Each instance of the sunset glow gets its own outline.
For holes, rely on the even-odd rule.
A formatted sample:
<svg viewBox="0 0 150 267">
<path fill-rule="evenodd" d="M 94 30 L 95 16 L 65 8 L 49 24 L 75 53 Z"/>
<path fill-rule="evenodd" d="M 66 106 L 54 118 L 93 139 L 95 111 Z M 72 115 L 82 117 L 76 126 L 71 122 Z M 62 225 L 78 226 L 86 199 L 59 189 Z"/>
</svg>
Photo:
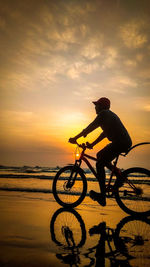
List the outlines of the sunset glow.
<svg viewBox="0 0 150 267">
<path fill-rule="evenodd" d="M 1 16 L 0 21 L 1 40 L 0 45 L 0 68 L 1 72 L 0 79 L 0 122 L 1 126 L 0 137 L 0 164 L 9 165 L 40 165 L 45 166 L 50 165 L 54 166 L 66 164 L 72 161 L 75 147 L 68 143 L 68 139 L 83 130 L 96 116 L 92 102 L 102 96 L 108 97 L 111 101 L 111 110 L 117 113 L 130 133 L 134 144 L 150 140 L 150 84 L 149 80 L 150 74 L 150 35 L 149 31 L 150 19 L 150 1 L 122 1 L 114 0 L 110 1 L 88 0 L 61 0 L 52 1 L 40 0 L 13 1 L 5 0 L 0 3 Z M 85 138 L 80 138 L 80 142 L 90 141 L 97 137 L 102 129 L 98 129 Z M 142 153 L 148 165 L 150 153 L 150 148 L 145 147 Z M 89 153 L 95 154 L 109 141 L 105 140 Z"/>
</svg>

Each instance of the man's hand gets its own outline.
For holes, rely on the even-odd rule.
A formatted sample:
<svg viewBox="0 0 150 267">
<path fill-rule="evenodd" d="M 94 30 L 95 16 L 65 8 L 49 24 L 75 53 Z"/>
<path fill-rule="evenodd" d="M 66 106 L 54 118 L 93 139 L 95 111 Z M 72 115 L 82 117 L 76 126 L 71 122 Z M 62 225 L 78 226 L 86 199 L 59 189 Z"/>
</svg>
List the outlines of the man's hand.
<svg viewBox="0 0 150 267">
<path fill-rule="evenodd" d="M 74 137 L 75 138 L 70 138 L 69 141 L 70 143 L 75 144 L 76 144 L 76 138 Z"/>
<path fill-rule="evenodd" d="M 93 149 L 92 143 L 91 145 L 89 142 L 86 142 L 86 147 L 89 149 Z"/>
</svg>

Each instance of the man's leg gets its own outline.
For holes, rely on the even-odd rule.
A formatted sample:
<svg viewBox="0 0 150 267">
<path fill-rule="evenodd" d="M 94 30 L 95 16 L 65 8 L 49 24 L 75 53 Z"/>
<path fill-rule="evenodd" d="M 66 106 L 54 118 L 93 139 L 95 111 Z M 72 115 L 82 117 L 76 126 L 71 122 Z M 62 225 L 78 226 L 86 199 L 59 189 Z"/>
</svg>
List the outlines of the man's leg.
<svg viewBox="0 0 150 267">
<path fill-rule="evenodd" d="M 97 201 L 100 205 L 105 206 L 106 204 L 106 200 L 105 179 L 105 168 L 104 170 L 105 164 L 104 165 L 103 155 L 104 149 L 99 152 L 98 151 L 97 158 L 98 159 L 96 164 L 97 172 L 97 179 L 99 183 L 100 189 L 100 193 L 98 193 L 92 190 L 90 192 L 90 196 L 92 199 Z"/>
<path fill-rule="evenodd" d="M 90 196 L 93 200 L 97 200 L 100 205 L 105 206 L 106 204 L 106 196 L 105 179 L 105 171 L 104 167 L 107 166 L 111 165 L 111 161 L 119 154 L 118 149 L 114 144 L 110 143 L 110 144 L 105 147 L 105 148 L 98 152 L 97 157 L 97 161 L 96 165 L 97 171 L 97 177 L 99 184 L 101 193 L 97 193 L 93 191 L 91 191 Z"/>
<path fill-rule="evenodd" d="M 99 183 L 100 189 L 101 194 L 103 199 L 105 199 L 106 192 L 105 185 L 105 177 L 106 179 L 105 171 L 104 167 L 105 167 L 103 160 L 102 161 L 101 157 L 99 157 L 97 162 L 96 164 L 97 174 L 97 178 Z"/>
</svg>

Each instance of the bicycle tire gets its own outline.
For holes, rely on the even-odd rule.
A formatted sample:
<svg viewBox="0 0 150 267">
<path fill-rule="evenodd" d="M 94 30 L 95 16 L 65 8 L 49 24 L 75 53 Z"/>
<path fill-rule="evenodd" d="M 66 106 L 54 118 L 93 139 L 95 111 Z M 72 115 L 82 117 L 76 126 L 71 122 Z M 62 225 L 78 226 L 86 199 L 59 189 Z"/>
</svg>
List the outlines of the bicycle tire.
<svg viewBox="0 0 150 267">
<path fill-rule="evenodd" d="M 124 171 L 122 176 L 126 178 L 125 179 L 121 184 L 121 185 L 116 188 L 115 195 L 116 200 L 121 209 L 127 213 L 131 215 L 146 216 L 150 215 L 150 171 L 146 169 L 138 167 L 134 167 L 136 168 L 130 168 Z M 137 189 L 137 193 L 132 189 L 128 182 L 130 182 L 134 185 L 135 185 Z"/>
<path fill-rule="evenodd" d="M 124 218 L 118 223 L 118 224 L 115 231 L 115 238 L 114 240 L 116 248 L 125 256 L 128 258 L 139 258 L 144 256 L 145 259 L 146 255 L 149 259 L 149 254 L 150 234 L 150 221 L 147 217 L 135 216 L 128 216 Z M 143 267 L 143 264 L 139 265 Z"/>
<path fill-rule="evenodd" d="M 65 166 L 58 171 L 53 181 L 52 190 L 54 197 L 58 204 L 59 204 L 64 207 L 69 208 L 73 208 L 77 206 L 82 202 L 86 195 L 87 189 L 87 181 L 83 171 L 81 168 L 73 166 Z M 65 186 L 69 178 L 69 174 L 72 173 L 72 171 L 74 175 L 77 175 L 77 177 L 74 184 L 69 191 Z"/>
<path fill-rule="evenodd" d="M 63 223 L 66 226 L 68 226 L 68 222 L 70 226 L 71 224 L 71 228 L 74 227 L 72 222 L 74 219 L 77 220 L 79 225 L 80 229 L 77 230 L 77 223 L 76 222 L 75 228 L 75 232 L 77 232 L 78 233 L 78 237 L 79 239 L 77 244 L 75 241 L 75 247 L 77 248 L 81 247 L 85 244 L 86 238 L 86 230 L 84 222 L 82 218 L 79 213 L 75 210 L 74 209 L 60 208 L 53 214 L 50 224 L 50 232 L 52 241 L 56 243 L 59 246 L 63 246 L 63 247 L 68 249 L 68 247 L 67 245 L 62 243 L 62 239 L 60 242 L 61 236 L 60 238 L 60 233 L 61 233 L 62 236 L 62 232 L 56 224 L 60 219 L 61 223 L 61 224 L 58 225 L 61 227 L 63 227 Z M 60 231 L 57 235 L 55 230 Z M 80 231 L 81 233 L 81 238 L 79 238 L 79 234 Z M 73 217 L 71 221 L 71 216 L 73 216 Z M 65 217 L 61 216 L 64 214 Z M 69 213 L 69 218 L 67 218 Z M 58 239 L 59 236 L 59 241 Z"/>
</svg>

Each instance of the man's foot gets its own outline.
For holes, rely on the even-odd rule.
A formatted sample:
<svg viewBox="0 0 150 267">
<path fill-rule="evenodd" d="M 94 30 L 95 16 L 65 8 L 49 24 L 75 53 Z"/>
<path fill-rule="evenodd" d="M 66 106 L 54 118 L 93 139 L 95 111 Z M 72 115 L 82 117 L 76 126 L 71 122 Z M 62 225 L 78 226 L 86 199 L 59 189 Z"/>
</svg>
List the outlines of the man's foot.
<svg viewBox="0 0 150 267">
<path fill-rule="evenodd" d="M 89 193 L 91 199 L 98 202 L 100 205 L 105 206 L 106 206 L 106 197 L 104 196 L 100 193 L 94 192 L 96 191 L 91 190 Z"/>
<path fill-rule="evenodd" d="M 105 222 L 101 222 L 99 225 L 95 226 L 92 227 L 89 231 L 90 236 L 94 235 L 95 234 L 101 234 L 104 230 L 105 232 L 106 227 L 106 223 Z"/>
<path fill-rule="evenodd" d="M 114 186 L 118 188 L 118 187 L 122 187 L 125 181 L 125 178 L 121 176 L 122 177 L 117 178 Z"/>
</svg>

